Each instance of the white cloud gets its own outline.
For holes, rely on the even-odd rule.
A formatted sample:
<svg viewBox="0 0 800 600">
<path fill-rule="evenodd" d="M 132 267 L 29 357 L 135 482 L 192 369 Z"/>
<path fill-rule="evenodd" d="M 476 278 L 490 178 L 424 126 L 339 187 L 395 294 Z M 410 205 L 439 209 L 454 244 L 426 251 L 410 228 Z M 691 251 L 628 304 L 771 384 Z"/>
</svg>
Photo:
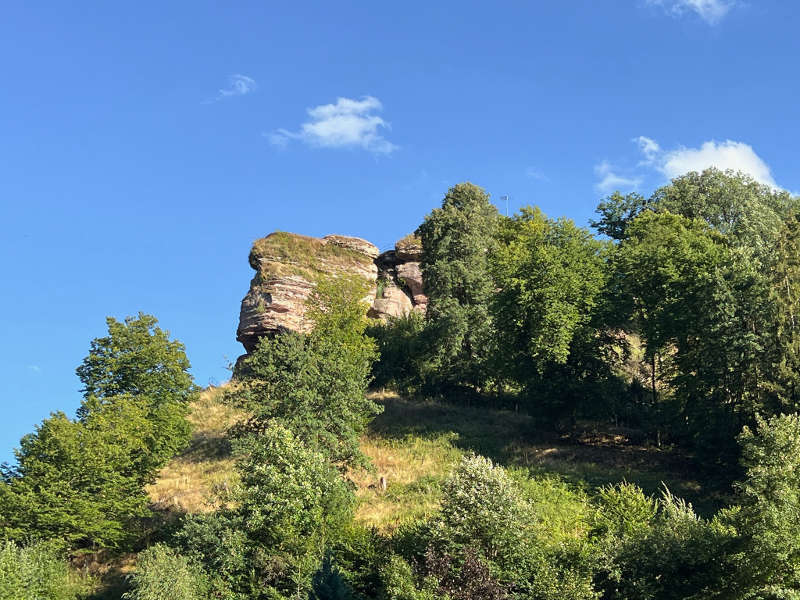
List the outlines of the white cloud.
<svg viewBox="0 0 800 600">
<path fill-rule="evenodd" d="M 219 89 L 216 96 L 207 102 L 215 102 L 227 98 L 237 96 L 243 96 L 256 90 L 258 86 L 254 79 L 245 75 L 239 74 L 234 74 L 229 79 L 228 87 Z"/>
<path fill-rule="evenodd" d="M 540 170 L 534 167 L 528 167 L 525 172 L 526 176 L 529 178 L 541 181 L 549 181 L 549 178 Z"/>
<path fill-rule="evenodd" d="M 694 12 L 710 25 L 714 25 L 723 19 L 729 11 L 737 4 L 738 0 L 647 0 L 648 4 L 663 7 L 668 13 L 678 17 L 690 12 Z"/>
<path fill-rule="evenodd" d="M 631 190 L 635 189 L 642 183 L 643 179 L 641 176 L 631 176 L 618 174 L 618 169 L 605 160 L 594 167 L 595 173 L 600 180 L 595 186 L 596 190 L 601 193 L 608 193 L 617 190 Z"/>
<path fill-rule="evenodd" d="M 398 148 L 383 137 L 382 130 L 390 128 L 388 122 L 373 113 L 382 111 L 382 103 L 376 98 L 369 95 L 359 100 L 340 97 L 335 104 L 327 104 L 307 109 L 310 120 L 300 125 L 300 130 L 296 132 L 280 129 L 268 135 L 269 142 L 278 146 L 286 146 L 290 140 L 297 140 L 316 147 L 336 148 L 359 147 L 375 153 L 388 154 Z"/>
<path fill-rule="evenodd" d="M 42 370 L 40 366 L 36 365 L 27 365 L 27 369 L 32 372 L 37 374 L 41 373 Z"/>
<path fill-rule="evenodd" d="M 721 171 L 741 172 L 752 177 L 756 181 L 778 190 L 782 189 L 775 181 L 770 168 L 751 146 L 743 142 L 728 140 L 718 142 L 714 140 L 706 141 L 698 147 L 689 147 L 679 146 L 673 149 L 664 149 L 654 139 L 644 136 L 639 136 L 630 140 L 637 145 L 641 158 L 635 168 L 622 169 L 606 160 L 595 166 L 595 173 L 599 180 L 595 187 L 599 192 L 606 193 L 617 190 L 623 191 L 636 189 L 645 180 L 657 174 L 669 180 L 682 176 L 693 171 L 699 173 L 710 168 L 715 168 Z"/>
<path fill-rule="evenodd" d="M 636 140 L 645 159 L 642 164 L 651 165 L 668 178 L 672 179 L 693 171 L 699 172 L 712 167 L 722 170 L 740 171 L 749 175 L 758 182 L 768 185 L 774 188 L 778 187 L 767 164 L 756 153 L 751 146 L 745 143 L 729 140 L 723 142 L 709 141 L 705 142 L 698 148 L 680 147 L 674 150 L 662 151 L 659 145 L 651 139 L 641 136 Z"/>
</svg>

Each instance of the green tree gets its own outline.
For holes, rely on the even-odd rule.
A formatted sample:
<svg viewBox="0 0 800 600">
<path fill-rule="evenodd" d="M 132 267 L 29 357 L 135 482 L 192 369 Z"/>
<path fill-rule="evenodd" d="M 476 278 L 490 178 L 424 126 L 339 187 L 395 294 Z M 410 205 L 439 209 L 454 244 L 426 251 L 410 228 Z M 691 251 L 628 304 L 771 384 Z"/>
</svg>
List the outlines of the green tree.
<svg viewBox="0 0 800 600">
<path fill-rule="evenodd" d="M 16 450 L 17 464 L 13 469 L 6 469 L 0 489 L 0 527 L 7 538 L 25 541 L 29 536 L 66 541 L 71 548 L 127 548 L 142 531 L 139 520 L 150 514 L 144 480 L 137 461 L 146 458 L 148 450 L 147 440 L 153 435 L 153 428 L 143 408 L 126 396 L 119 396 L 94 411 L 82 422 L 71 421 L 62 412 L 54 414 L 21 440 L 20 448 Z"/>
<path fill-rule="evenodd" d="M 492 301 L 492 313 L 498 337 L 498 368 L 523 385 L 537 379 L 549 364 L 566 364 L 577 331 L 590 327 L 607 279 L 603 243 L 593 239 L 588 231 L 577 227 L 568 219 L 550 220 L 537 208 L 524 207 L 519 215 L 503 222 L 498 233 L 499 244 L 491 259 L 497 290 Z"/>
<path fill-rule="evenodd" d="M 149 419 L 155 427 L 155 434 L 151 439 L 150 456 L 156 464 L 161 463 L 186 446 L 190 437 L 190 426 L 185 418 L 189 400 L 196 389 L 189 371 L 190 365 L 181 342 L 169 339 L 169 332 L 158 327 L 155 317 L 140 313 L 137 317 L 126 317 L 123 323 L 111 317 L 107 319 L 108 335 L 92 340 L 88 354 L 77 369 L 78 376 L 83 384 L 84 401 L 78 411 L 78 417 L 83 421 L 93 411 L 116 396 L 129 395 L 146 408 Z"/>
<path fill-rule="evenodd" d="M 85 396 L 74 422 L 62 413 L 55 413 L 22 440 L 16 453 L 17 465 L 3 467 L 0 488 L 0 529 L 8 538 L 20 540 L 31 536 L 63 539 L 73 548 L 128 548 L 142 531 L 141 519 L 150 514 L 145 486 L 154 481 L 158 471 L 175 452 L 187 443 L 190 430 L 185 418 L 186 404 L 194 388 L 182 344 L 169 340 L 167 333 L 157 328 L 154 317 L 140 314 L 138 318 L 127 318 L 124 324 L 109 318 L 109 337 L 93 340 L 90 352 L 77 371 L 85 387 Z"/>
<path fill-rule="evenodd" d="M 731 558 L 737 575 L 735 579 L 741 590 L 747 591 L 746 598 L 793 598 L 800 594 L 800 520 L 796 519 L 800 511 L 800 415 L 778 415 L 768 419 L 758 418 L 754 428 L 745 427 L 738 440 L 742 448 L 742 465 L 745 470 L 745 477 L 738 487 L 741 498 L 741 508 L 733 511 L 727 516 L 740 532 L 740 542 Z"/>
<path fill-rule="evenodd" d="M 432 211 L 416 231 L 423 245 L 422 269 L 429 302 L 427 312 L 430 362 L 440 382 L 453 385 L 466 384 L 481 387 L 487 382 L 486 364 L 491 353 L 492 323 L 489 304 L 494 289 L 489 267 L 489 257 L 494 250 L 494 235 L 498 220 L 498 212 L 483 189 L 470 183 L 462 183 L 451 187 L 444 199 L 441 207 Z"/>
<path fill-rule="evenodd" d="M 658 410 L 661 400 L 674 399 L 673 414 L 687 425 L 687 432 L 694 436 L 699 448 L 719 452 L 725 449 L 732 451 L 735 434 L 755 413 L 764 401 L 761 384 L 764 378 L 763 351 L 767 329 L 769 305 L 764 302 L 767 291 L 753 264 L 736 248 L 731 248 L 726 239 L 703 222 L 665 212 L 648 212 L 635 219 L 629 227 L 629 237 L 620 245 L 616 258 L 618 292 L 630 303 L 629 310 L 646 344 L 645 357 L 650 366 L 652 406 Z"/>
<path fill-rule="evenodd" d="M 366 396 L 372 364 L 376 358 L 375 342 L 365 334 L 367 323 L 364 299 L 368 294 L 364 279 L 342 277 L 319 282 L 310 298 L 307 315 L 311 321 L 312 329 L 307 335 L 286 332 L 273 338 L 263 337 L 254 353 L 244 360 L 237 372 L 237 383 L 229 398 L 254 414 L 240 435 L 257 434 L 279 419 L 310 447 L 318 448 L 343 469 L 367 462 L 359 447 L 359 439 L 369 421 L 380 412 L 380 407 Z"/>
<path fill-rule="evenodd" d="M 796 204 L 796 200 L 787 192 L 758 183 L 746 174 L 709 168 L 701 173 L 691 172 L 674 180 L 654 193 L 649 203 L 657 210 L 667 211 L 691 219 L 704 220 L 710 227 L 728 238 L 733 245 L 750 249 L 753 258 L 767 265 L 771 263 L 772 247 L 780 234 L 784 218 Z"/>
<path fill-rule="evenodd" d="M 595 212 L 601 217 L 597 220 L 591 220 L 590 224 L 600 233 L 609 237 L 614 240 L 621 241 L 627 237 L 627 229 L 631 221 L 642 212 L 647 209 L 652 201 L 635 192 L 624 195 L 617 191 L 600 203 Z"/>
</svg>

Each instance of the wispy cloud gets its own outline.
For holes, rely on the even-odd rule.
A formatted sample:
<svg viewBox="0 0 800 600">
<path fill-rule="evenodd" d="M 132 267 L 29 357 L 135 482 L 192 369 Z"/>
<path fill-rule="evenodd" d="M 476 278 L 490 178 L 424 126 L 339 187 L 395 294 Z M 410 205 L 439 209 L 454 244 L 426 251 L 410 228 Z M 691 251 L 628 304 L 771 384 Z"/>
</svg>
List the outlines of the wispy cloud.
<svg viewBox="0 0 800 600">
<path fill-rule="evenodd" d="M 533 167 L 528 167 L 525 172 L 526 176 L 531 179 L 542 181 L 549 181 L 549 179 L 542 171 L 537 168 Z"/>
<path fill-rule="evenodd" d="M 613 166 L 609 161 L 605 160 L 595 166 L 594 171 L 599 180 L 595 185 L 597 191 L 604 194 L 617 190 L 624 191 L 631 191 L 637 189 L 643 181 L 643 177 L 629 174 L 620 174 L 618 167 Z"/>
<path fill-rule="evenodd" d="M 36 374 L 40 374 L 42 371 L 41 367 L 37 365 L 27 365 L 27 369 L 31 372 Z"/>
<path fill-rule="evenodd" d="M 272 145 L 284 147 L 293 139 L 315 147 L 334 148 L 361 148 L 377 154 L 388 154 L 399 148 L 383 137 L 383 131 L 390 128 L 389 123 L 374 113 L 382 110 L 382 103 L 376 98 L 369 95 L 359 100 L 341 97 L 333 104 L 325 104 L 307 109 L 309 120 L 301 124 L 300 129 L 295 132 L 281 128 L 267 135 Z"/>
<path fill-rule="evenodd" d="M 662 7 L 665 11 L 674 16 L 679 17 L 689 13 L 694 13 L 711 25 L 718 24 L 738 2 L 738 0 L 647 0 L 648 4 Z"/>
<path fill-rule="evenodd" d="M 227 87 L 219 89 L 216 95 L 211 99 L 206 101 L 207 103 L 219 101 L 228 98 L 238 96 L 243 96 L 256 90 L 258 86 L 255 80 L 248 76 L 240 74 L 233 74 L 229 79 Z"/>
</svg>

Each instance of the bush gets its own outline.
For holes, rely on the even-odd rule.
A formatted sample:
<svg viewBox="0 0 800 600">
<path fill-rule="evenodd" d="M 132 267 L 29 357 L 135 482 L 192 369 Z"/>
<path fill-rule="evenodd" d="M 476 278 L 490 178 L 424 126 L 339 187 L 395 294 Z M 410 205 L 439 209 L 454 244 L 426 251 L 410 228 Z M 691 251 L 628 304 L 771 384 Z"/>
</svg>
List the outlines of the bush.
<svg viewBox="0 0 800 600">
<path fill-rule="evenodd" d="M 208 597 L 206 579 L 200 568 L 167 546 L 158 544 L 140 553 L 137 560 L 137 569 L 130 579 L 132 589 L 123 595 L 124 600 L 203 600 Z"/>
<path fill-rule="evenodd" d="M 413 392 L 421 387 L 424 379 L 425 343 L 424 333 L 425 321 L 421 314 L 413 311 L 406 316 L 390 319 L 386 322 L 373 325 L 368 328 L 367 335 L 375 339 L 380 358 L 373 366 L 373 384 L 378 387 L 391 387 L 401 392 Z"/>
<path fill-rule="evenodd" d="M 0 547 L 0 600 L 76 600 L 88 589 L 88 582 L 80 578 L 71 571 L 60 547 L 51 543 L 35 543 L 28 546 L 20 546 L 12 542 L 4 542 Z"/>
<path fill-rule="evenodd" d="M 605 547 L 613 567 L 601 577 L 600 585 L 606 598 L 619 599 L 646 598 L 656 600 L 674 600 L 723 598 L 727 600 L 741 596 L 723 592 L 732 575 L 726 568 L 725 557 L 733 532 L 717 520 L 707 521 L 697 516 L 689 504 L 665 491 L 658 503 L 658 510 L 648 525 L 646 521 L 651 507 L 632 489 L 622 490 L 617 495 L 608 524 L 623 536 Z M 626 505 L 636 513 L 623 518 L 617 511 Z"/>
<path fill-rule="evenodd" d="M 502 467 L 494 465 L 490 459 L 480 456 L 465 457 L 444 484 L 441 512 L 434 535 L 444 547 L 457 548 L 475 547 L 492 560 L 502 560 L 517 550 L 532 522 L 530 507 L 523 499 L 518 489 Z"/>
<path fill-rule="evenodd" d="M 432 578 L 424 582 L 421 590 L 418 586 L 412 567 L 404 559 L 397 555 L 392 555 L 380 569 L 382 588 L 381 600 L 437 600 L 437 596 L 434 590 L 439 586 Z"/>
<path fill-rule="evenodd" d="M 540 525 L 535 506 L 521 492 L 518 486 L 501 467 L 483 456 L 465 457 L 443 486 L 443 496 L 440 514 L 430 526 L 426 574 L 435 578 L 444 592 L 466 584 L 466 579 L 474 579 L 475 593 L 500 598 L 507 592 L 513 597 L 543 600 L 587 600 L 596 597 L 592 584 L 594 558 L 581 540 L 563 540 L 555 544 L 547 528 Z M 444 559 L 448 564 L 449 577 L 442 577 L 435 565 Z"/>
</svg>

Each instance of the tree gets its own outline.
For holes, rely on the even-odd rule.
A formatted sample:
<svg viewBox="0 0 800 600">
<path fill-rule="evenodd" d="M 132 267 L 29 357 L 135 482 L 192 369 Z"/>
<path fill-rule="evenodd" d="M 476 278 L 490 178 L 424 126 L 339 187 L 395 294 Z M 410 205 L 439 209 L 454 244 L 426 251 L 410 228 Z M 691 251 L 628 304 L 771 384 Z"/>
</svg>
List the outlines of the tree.
<svg viewBox="0 0 800 600">
<path fill-rule="evenodd" d="M 489 307 L 493 284 L 489 269 L 489 258 L 495 247 L 494 235 L 498 220 L 498 212 L 483 189 L 470 183 L 462 183 L 450 188 L 444 199 L 441 207 L 431 212 L 417 230 L 423 246 L 422 270 L 429 302 L 427 310 L 428 332 L 430 359 L 440 381 L 452 385 L 465 384 L 481 387 L 487 381 L 486 364 L 491 352 L 492 322 Z"/>
<path fill-rule="evenodd" d="M 730 244 L 727 238 L 702 221 L 664 212 L 647 212 L 633 221 L 629 228 L 629 237 L 620 245 L 616 258 L 618 292 L 629 302 L 635 325 L 646 342 L 645 358 L 651 365 L 652 406 L 658 409 L 660 400 L 673 399 L 676 420 L 672 424 L 684 423 L 698 450 L 720 456 L 735 453 L 734 436 L 766 403 L 764 380 L 769 376 L 765 350 L 770 331 L 772 308 L 768 300 L 769 288 L 747 252 Z M 663 387 L 666 398 L 658 394 Z"/>
<path fill-rule="evenodd" d="M 39 538 L 64 540 L 71 548 L 127 548 L 142 531 L 137 521 L 150 514 L 139 461 L 148 454 L 147 440 L 152 437 L 153 429 L 143 409 L 128 397 L 119 396 L 92 412 L 84 422 L 71 421 L 62 412 L 54 414 L 21 440 L 20 448 L 15 452 L 18 463 L 15 468 L 5 470 L 0 488 L 0 529 L 7 538 L 24 540 L 33 535 Z"/>
<path fill-rule="evenodd" d="M 359 448 L 359 438 L 369 421 L 380 412 L 380 407 L 366 396 L 372 364 L 376 357 L 374 341 L 365 335 L 367 323 L 364 299 L 367 295 L 367 284 L 360 278 L 340 277 L 318 282 L 308 302 L 307 314 L 313 325 L 310 334 L 284 333 L 273 338 L 263 337 L 254 353 L 244 360 L 236 374 L 238 384 L 230 393 L 230 399 L 254 413 L 239 435 L 257 434 L 270 426 L 277 418 L 310 447 L 319 449 L 343 469 L 367 462 Z"/>
<path fill-rule="evenodd" d="M 589 326 L 602 296 L 606 278 L 603 244 L 593 239 L 588 231 L 577 227 L 568 219 L 550 220 L 537 208 L 524 207 L 519 215 L 503 222 L 499 229 L 497 249 L 490 259 L 497 291 L 492 299 L 492 314 L 498 337 L 498 368 L 525 386 L 551 364 L 566 364 L 577 331 Z"/>
<path fill-rule="evenodd" d="M 710 168 L 701 173 L 691 172 L 675 179 L 670 184 L 657 190 L 649 201 L 656 210 L 666 211 L 692 219 L 699 219 L 706 222 L 710 227 L 728 238 L 733 245 L 750 249 L 753 259 L 762 262 L 764 267 L 771 263 L 772 246 L 780 234 L 784 218 L 797 203 L 789 193 L 757 182 L 749 175 Z"/>
<path fill-rule="evenodd" d="M 737 485 L 741 498 L 741 507 L 727 516 L 740 533 L 740 543 L 732 557 L 737 575 L 736 580 L 741 588 L 749 591 L 747 597 L 766 598 L 791 598 L 800 593 L 800 520 L 796 519 L 800 511 L 800 415 L 778 415 L 769 419 L 757 418 L 755 428 L 745 427 L 738 439 L 742 449 L 742 465 L 745 470 L 745 478 Z"/>
<path fill-rule="evenodd" d="M 109 336 L 92 341 L 90 352 L 78 369 L 85 395 L 76 421 L 56 412 L 22 440 L 16 454 L 17 466 L 3 468 L 0 489 L 0 529 L 10 539 L 24 539 L 33 533 L 38 537 L 64 539 L 73 549 L 92 548 L 128 548 L 142 531 L 141 519 L 150 514 L 145 486 L 154 481 L 158 470 L 189 440 L 190 428 L 185 416 L 188 401 L 194 389 L 182 343 L 169 340 L 168 334 L 157 327 L 155 318 L 141 313 L 138 318 L 128 317 L 123 324 L 109 317 Z"/>
<path fill-rule="evenodd" d="M 76 371 L 83 385 L 84 400 L 78 411 L 78 418 L 85 421 L 90 413 L 116 396 L 127 395 L 146 408 L 148 418 L 155 426 L 155 435 L 151 438 L 150 455 L 155 464 L 160 464 L 186 446 L 190 437 L 190 426 L 185 418 L 189 400 L 196 389 L 189 371 L 190 365 L 182 342 L 169 339 L 169 332 L 158 327 L 156 318 L 139 312 L 138 317 L 126 317 L 123 323 L 111 317 L 107 318 L 108 336 L 95 339 L 91 342 L 90 351 Z"/>
<path fill-rule="evenodd" d="M 616 241 L 620 241 L 626 238 L 628 226 L 633 219 L 647 209 L 652 201 L 635 192 L 624 195 L 617 191 L 600 203 L 595 212 L 600 215 L 600 219 L 590 221 L 591 226 L 595 228 L 600 233 L 607 236 Z"/>
</svg>

